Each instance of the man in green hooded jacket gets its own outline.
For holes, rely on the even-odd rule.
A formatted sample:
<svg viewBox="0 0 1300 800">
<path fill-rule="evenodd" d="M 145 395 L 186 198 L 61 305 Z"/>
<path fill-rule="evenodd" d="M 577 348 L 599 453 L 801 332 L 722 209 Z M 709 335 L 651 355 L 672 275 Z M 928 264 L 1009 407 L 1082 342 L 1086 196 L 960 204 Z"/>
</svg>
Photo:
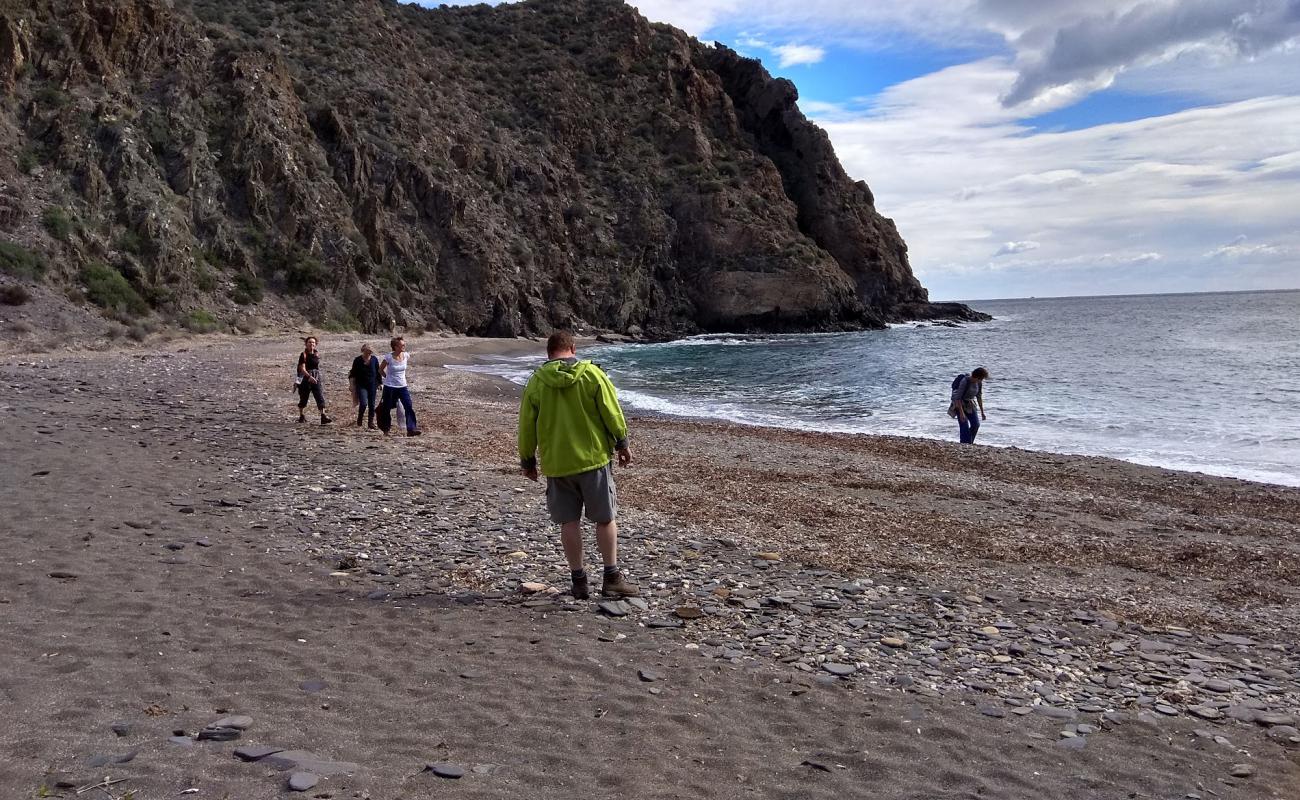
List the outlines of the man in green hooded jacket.
<svg viewBox="0 0 1300 800">
<path fill-rule="evenodd" d="M 581 527 L 582 510 L 596 526 L 597 545 L 604 563 L 602 594 L 613 597 L 636 596 L 639 588 L 625 581 L 617 563 L 616 489 L 612 471 L 611 452 L 617 452 L 620 467 L 633 463 L 627 439 L 627 425 L 612 382 L 601 369 L 589 361 L 577 359 L 575 339 L 568 332 L 557 332 L 547 340 L 548 361 L 531 376 L 521 400 L 518 439 L 521 469 L 528 479 L 539 480 L 538 453 L 547 479 L 547 506 L 552 520 L 561 526 L 561 542 L 571 573 L 574 598 L 589 598 L 588 578 L 585 571 Z"/>
</svg>

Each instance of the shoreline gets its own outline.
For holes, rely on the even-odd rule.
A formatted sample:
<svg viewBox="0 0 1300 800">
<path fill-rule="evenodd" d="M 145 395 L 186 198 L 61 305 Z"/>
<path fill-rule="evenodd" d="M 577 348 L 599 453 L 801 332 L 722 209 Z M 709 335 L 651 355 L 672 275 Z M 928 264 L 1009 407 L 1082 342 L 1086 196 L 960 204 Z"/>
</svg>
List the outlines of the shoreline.
<svg viewBox="0 0 1300 800">
<path fill-rule="evenodd" d="M 629 409 L 629 415 L 651 420 L 669 420 L 745 428 L 769 429 L 775 431 L 791 431 L 838 436 L 881 437 L 911 441 L 944 442 L 951 443 L 955 441 L 955 430 L 952 437 L 856 431 L 841 431 L 821 429 L 814 426 L 786 425 L 744 421 L 718 416 L 706 416 L 694 414 L 680 414 L 637 406 L 634 401 L 624 401 L 625 408 Z M 1182 467 L 1116 456 L 1052 449 L 1043 449 L 1012 444 L 982 443 L 978 447 L 1069 457 L 1112 461 L 1135 467 L 1144 467 L 1202 478 L 1227 480 L 1263 486 L 1300 489 L 1300 476 L 1290 483 L 1226 473 L 1229 467 L 1223 472 L 1210 472 L 1202 468 Z M 465 374 L 478 375 L 495 389 L 486 396 L 520 396 L 523 387 L 506 376 L 480 370 L 463 370 Z M 482 359 L 493 356 L 511 356 L 527 351 L 524 347 L 494 350 L 489 346 L 474 349 L 470 362 L 459 366 L 490 366 L 491 362 Z M 582 343 L 587 348 L 600 345 L 593 340 L 586 340 Z M 643 343 L 629 342 L 625 344 L 638 345 Z M 486 342 L 497 340 L 480 340 Z"/>
</svg>

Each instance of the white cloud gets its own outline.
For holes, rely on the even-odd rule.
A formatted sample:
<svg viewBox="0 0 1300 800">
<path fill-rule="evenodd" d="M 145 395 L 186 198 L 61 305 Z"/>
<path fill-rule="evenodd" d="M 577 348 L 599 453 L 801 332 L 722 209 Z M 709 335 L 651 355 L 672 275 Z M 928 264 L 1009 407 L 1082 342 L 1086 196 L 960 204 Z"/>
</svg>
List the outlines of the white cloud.
<svg viewBox="0 0 1300 800">
<path fill-rule="evenodd" d="M 1012 64 L 996 58 L 939 71 L 889 88 L 869 106 L 814 115 L 830 135 L 848 172 L 870 182 L 881 211 L 894 218 L 907 241 L 914 268 L 936 297 L 971 296 L 981 291 L 973 276 L 1006 278 L 1002 286 L 1027 286 L 1058 268 L 1111 276 L 1118 291 L 1150 275 L 1183 288 L 1196 286 L 1193 271 L 1179 275 L 1177 265 L 1207 264 L 1205 256 L 1243 231 L 1272 248 L 1300 246 L 1294 211 L 1300 202 L 1300 96 L 1267 97 L 1192 109 L 1175 114 L 1066 132 L 1036 132 L 1018 118 L 1069 100 L 1063 91 L 1036 98 L 1034 111 L 1006 108 L 997 101 L 1017 75 Z M 1240 243 L 1222 253 L 1240 264 L 1262 264 L 1257 279 L 1272 286 L 1300 284 L 1300 270 L 1272 250 Z M 1032 252 L 1014 245 L 1039 242 Z"/>
<path fill-rule="evenodd" d="M 1040 243 L 1032 241 L 1018 241 L 1016 242 L 1005 242 L 993 255 L 994 258 L 1026 252 L 1037 249 L 1041 246 Z"/>
<path fill-rule="evenodd" d="M 779 58 L 779 66 L 783 68 L 798 65 L 810 65 L 821 61 L 825 55 L 825 50 L 820 47 L 798 44 L 787 44 L 772 48 Z"/>
<path fill-rule="evenodd" d="M 1206 259 L 1228 260 L 1232 261 L 1247 260 L 1253 261 L 1283 259 L 1291 259 L 1300 257 L 1300 248 L 1290 247 L 1272 243 L 1249 244 L 1246 235 L 1238 235 L 1231 243 L 1216 248 L 1204 254 Z M 1296 268 L 1300 272 L 1300 265 Z"/>
</svg>

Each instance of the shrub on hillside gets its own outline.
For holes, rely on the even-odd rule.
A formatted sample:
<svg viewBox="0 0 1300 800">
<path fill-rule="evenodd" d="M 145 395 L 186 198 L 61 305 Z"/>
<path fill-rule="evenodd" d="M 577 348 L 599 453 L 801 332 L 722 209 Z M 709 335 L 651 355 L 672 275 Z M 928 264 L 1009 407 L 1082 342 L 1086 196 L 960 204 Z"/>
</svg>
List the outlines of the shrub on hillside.
<svg viewBox="0 0 1300 800">
<path fill-rule="evenodd" d="M 81 280 L 92 303 L 113 313 L 119 317 L 131 318 L 146 315 L 149 310 L 148 304 L 119 271 L 101 263 L 91 263 L 82 270 Z"/>
<path fill-rule="evenodd" d="M 42 216 L 42 223 L 51 236 L 61 241 L 67 241 L 70 237 L 73 230 L 73 221 L 62 207 L 52 206 L 45 210 Z"/>
<path fill-rule="evenodd" d="M 0 305 L 18 306 L 23 305 L 28 302 L 31 298 L 29 291 L 24 287 L 20 285 L 7 285 L 0 288 Z"/>
<path fill-rule="evenodd" d="M 235 276 L 235 288 L 231 295 L 232 300 L 240 305 L 250 305 L 258 303 L 263 299 L 264 291 L 264 283 L 258 276 L 241 272 Z"/>
<path fill-rule="evenodd" d="M 117 248 L 137 256 L 145 254 L 146 246 L 143 238 L 136 232 L 132 230 L 125 230 L 118 237 L 116 241 Z"/>
<path fill-rule="evenodd" d="M 38 255 L 16 244 L 9 242 L 0 241 L 0 270 L 12 276 L 33 280 L 38 280 L 44 275 L 45 267 L 43 259 Z"/>
<path fill-rule="evenodd" d="M 189 313 L 182 323 L 183 327 L 192 332 L 201 334 L 212 333 L 221 327 L 220 321 L 209 311 L 205 309 L 197 309 Z"/>
</svg>

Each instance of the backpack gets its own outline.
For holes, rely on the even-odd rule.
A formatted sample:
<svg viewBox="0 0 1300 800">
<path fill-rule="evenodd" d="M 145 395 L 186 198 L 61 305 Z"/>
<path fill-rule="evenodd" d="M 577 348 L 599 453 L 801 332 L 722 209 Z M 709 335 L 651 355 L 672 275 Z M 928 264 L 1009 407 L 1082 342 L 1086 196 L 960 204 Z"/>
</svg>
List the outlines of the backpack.
<svg viewBox="0 0 1300 800">
<path fill-rule="evenodd" d="M 963 373 L 956 376 L 953 380 L 951 386 L 951 391 L 954 392 L 958 390 L 963 381 L 969 380 L 969 376 Z M 954 418 L 958 417 L 958 412 L 957 403 L 951 400 L 947 412 L 949 417 Z"/>
</svg>

